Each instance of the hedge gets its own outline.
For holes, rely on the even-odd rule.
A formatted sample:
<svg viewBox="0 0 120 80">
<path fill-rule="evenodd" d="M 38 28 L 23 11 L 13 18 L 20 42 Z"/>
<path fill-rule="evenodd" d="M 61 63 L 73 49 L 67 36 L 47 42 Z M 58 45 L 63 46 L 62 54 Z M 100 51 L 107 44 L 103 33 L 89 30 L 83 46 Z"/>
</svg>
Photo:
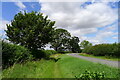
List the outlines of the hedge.
<svg viewBox="0 0 120 80">
<path fill-rule="evenodd" d="M 8 67 L 16 63 L 20 63 L 30 60 L 34 59 L 33 58 L 30 51 L 26 48 L 19 45 L 12 44 L 2 41 L 2 65 L 3 69 Z"/>
<path fill-rule="evenodd" d="M 51 50 L 33 50 L 31 51 L 34 58 L 35 59 L 39 59 L 43 58 L 47 59 L 51 56 L 49 55 L 57 54 L 57 51 Z"/>
<path fill-rule="evenodd" d="M 120 56 L 120 49 L 119 51 L 120 47 L 120 43 L 118 44 L 119 43 L 114 43 L 112 44 L 100 44 L 89 47 L 88 47 L 82 50 L 84 51 L 81 52 L 85 53 L 92 54 L 96 56 L 113 56 L 117 57 Z"/>
</svg>

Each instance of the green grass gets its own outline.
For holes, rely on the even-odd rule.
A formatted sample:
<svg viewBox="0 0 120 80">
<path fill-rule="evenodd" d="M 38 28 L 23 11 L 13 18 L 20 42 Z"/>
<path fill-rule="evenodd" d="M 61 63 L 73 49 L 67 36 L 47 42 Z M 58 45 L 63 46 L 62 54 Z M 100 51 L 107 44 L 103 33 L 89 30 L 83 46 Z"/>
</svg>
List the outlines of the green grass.
<svg viewBox="0 0 120 80">
<path fill-rule="evenodd" d="M 115 57 L 105 56 L 95 56 L 91 54 L 81 53 L 79 55 L 83 56 L 96 58 L 101 59 L 109 60 L 114 61 L 120 61 L 120 59 Z"/>
<path fill-rule="evenodd" d="M 44 60 L 40 60 L 42 61 L 37 61 L 29 62 L 23 65 L 21 64 L 16 64 L 12 67 L 3 71 L 3 78 L 47 78 L 55 76 L 53 75 L 54 63 L 56 62 L 49 60 L 51 61 Z"/>
<path fill-rule="evenodd" d="M 105 76 L 108 78 L 116 78 L 118 75 L 118 69 L 110 67 L 109 67 L 105 65 L 94 63 L 81 59 L 70 56 L 65 54 L 57 56 L 58 57 L 62 58 L 56 62 L 55 62 L 51 60 L 44 60 L 29 62 L 23 65 L 24 64 L 16 64 L 12 67 L 3 71 L 3 78 L 75 78 L 73 77 L 80 75 L 78 74 L 84 73 L 86 69 L 92 72 L 96 72 L 95 71 L 99 72 L 103 72 L 103 71 L 105 72 Z"/>
<path fill-rule="evenodd" d="M 91 62 L 81 59 L 73 57 L 66 55 L 62 55 L 61 58 L 62 59 L 58 62 L 61 70 L 62 70 L 62 74 L 65 75 L 64 78 L 72 78 L 76 75 L 80 75 L 78 74 L 84 73 L 84 72 L 86 69 L 92 72 L 98 71 L 99 72 L 103 72 L 104 71 L 107 78 L 113 78 L 117 77 L 118 73 L 118 69 L 110 67 L 109 67 L 106 65 L 104 65 L 96 63 Z"/>
</svg>

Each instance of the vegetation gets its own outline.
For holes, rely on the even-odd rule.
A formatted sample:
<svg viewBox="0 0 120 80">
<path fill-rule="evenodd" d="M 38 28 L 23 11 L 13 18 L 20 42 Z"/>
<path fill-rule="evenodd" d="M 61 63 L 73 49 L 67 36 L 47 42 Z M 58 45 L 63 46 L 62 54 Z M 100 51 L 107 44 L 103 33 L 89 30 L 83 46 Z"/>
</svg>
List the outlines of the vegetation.
<svg viewBox="0 0 120 80">
<path fill-rule="evenodd" d="M 90 41 L 84 40 L 80 43 L 80 47 L 84 49 L 89 47 L 92 46 L 92 43 L 88 42 Z"/>
<path fill-rule="evenodd" d="M 105 75 L 104 72 L 100 73 L 101 72 L 91 72 L 87 70 L 84 72 L 85 73 L 78 75 L 80 76 L 75 76 L 77 80 L 78 78 L 78 80 L 80 79 L 84 80 L 82 79 L 87 80 L 91 79 L 98 80 L 105 79 Z"/>
<path fill-rule="evenodd" d="M 12 44 L 2 41 L 2 67 L 3 69 L 8 67 L 16 63 L 20 63 L 28 61 L 33 59 L 33 58 L 30 51 L 26 48 L 18 45 Z"/>
<path fill-rule="evenodd" d="M 2 42 L 2 58 L 3 58 L 2 62 L 3 68 L 3 72 L 2 77 L 5 78 L 76 78 L 74 77 L 79 78 L 86 79 L 93 78 L 97 79 L 106 78 L 117 78 L 119 74 L 118 69 L 110 67 L 109 66 L 91 62 L 81 59 L 69 56 L 64 53 L 69 53 L 75 52 L 73 53 L 80 53 L 81 51 L 81 47 L 83 49 L 82 52 L 89 54 L 91 54 L 97 56 L 112 56 L 116 57 L 120 56 L 118 48 L 120 48 L 120 43 L 108 44 L 100 44 L 92 46 L 92 42 L 91 44 L 90 42 L 85 40 L 81 42 L 80 47 L 79 45 L 78 43 L 80 42 L 79 38 L 75 36 L 71 36 L 71 35 L 67 30 L 63 29 L 56 29 L 56 27 L 54 27 L 55 21 L 48 20 L 48 16 L 43 16 L 43 14 L 39 12 L 39 13 L 32 11 L 34 12 L 28 13 L 24 12 L 24 13 L 21 12 L 15 15 L 13 20 L 12 20 L 10 26 L 8 23 L 7 26 L 6 34 L 10 43 L 3 41 Z M 55 49 L 53 50 L 44 50 L 44 48 L 46 44 L 51 44 L 51 48 Z M 59 55 L 56 53 L 62 53 L 64 54 Z M 88 70 L 89 68 L 89 71 L 85 71 L 86 69 Z M 102 73 L 104 70 L 104 74 Z M 78 75 L 77 77 L 75 76 Z"/>
<path fill-rule="evenodd" d="M 69 56 L 65 54 L 61 54 L 63 55 L 54 55 L 55 58 L 57 56 L 59 58 L 61 58 L 56 62 L 52 60 L 43 60 L 43 59 L 39 61 L 36 61 L 28 62 L 24 64 L 16 64 L 12 67 L 4 70 L 3 73 L 3 78 L 75 78 L 75 76 L 80 76 L 81 74 L 85 74 L 84 72 L 87 70 L 89 70 L 91 75 L 92 74 L 97 73 L 96 76 L 100 77 L 98 72 L 102 73 L 104 70 L 104 77 L 107 78 L 117 78 L 119 76 L 118 71 L 118 69 L 106 66 L 107 65 L 97 64 L 99 63 L 94 63 L 81 59 Z"/>
<path fill-rule="evenodd" d="M 96 58 L 101 59 L 114 61 L 120 61 L 120 59 L 118 57 L 108 56 L 94 56 L 93 54 L 81 53 L 79 55 L 83 56 Z"/>
<path fill-rule="evenodd" d="M 72 37 L 73 38 L 69 39 L 69 45 L 68 46 L 69 50 L 75 53 L 81 52 L 81 51 L 80 47 L 78 43 L 80 42 L 78 37 L 74 37 L 76 36 Z"/>
<path fill-rule="evenodd" d="M 29 49 L 36 50 L 40 49 L 45 46 L 48 42 L 52 41 L 53 37 L 52 36 L 54 32 L 54 27 L 53 27 L 55 23 L 55 22 L 48 19 L 47 20 L 48 16 L 46 16 L 44 17 L 42 13 L 38 13 L 33 11 L 34 12 L 28 13 L 24 12 L 24 13 L 21 12 L 15 15 L 13 20 L 11 21 L 11 25 L 6 24 L 8 25 L 7 26 L 6 35 L 8 36 L 8 40 L 16 44 L 20 44 L 20 45 L 24 46 Z"/>
<path fill-rule="evenodd" d="M 56 51 L 52 50 L 43 50 L 31 51 L 28 49 L 22 46 L 9 43 L 8 43 L 4 41 L 2 41 L 2 59 L 3 57 L 2 61 L 2 65 L 3 69 L 13 65 L 14 64 L 19 63 L 23 63 L 24 62 L 25 63 L 27 61 L 39 59 L 43 58 L 48 59 L 49 59 L 50 55 L 58 53 Z"/>
<path fill-rule="evenodd" d="M 71 37 L 71 35 L 67 30 L 63 29 L 56 29 L 55 32 L 54 39 L 51 43 L 51 48 L 52 48 L 57 51 L 61 53 L 62 52 L 67 51 L 76 52 L 80 52 L 80 48 L 78 44 L 80 42 L 78 37 L 73 36 L 75 37 Z"/>
<path fill-rule="evenodd" d="M 57 51 L 51 50 L 32 50 L 31 53 L 36 61 L 37 60 L 38 60 L 42 58 L 47 59 L 49 59 L 50 55 L 52 55 L 58 53 Z"/>
<path fill-rule="evenodd" d="M 56 51 L 65 51 L 80 52 L 80 48 L 78 44 L 79 42 L 79 38 L 74 36 L 75 37 L 71 37 L 71 35 L 67 30 L 63 29 L 55 29 L 55 27 L 53 27 L 55 23 L 55 21 L 52 21 L 48 19 L 47 20 L 48 16 L 43 16 L 43 14 L 39 12 L 39 13 L 32 11 L 33 12 L 29 13 L 23 12 L 25 13 L 20 12 L 14 16 L 14 18 L 11 22 L 11 24 L 7 24 L 7 30 L 5 30 L 8 37 L 7 39 L 13 43 L 16 44 L 18 44 L 27 48 L 31 50 L 32 51 L 43 50 L 46 44 L 50 43 L 51 44 L 51 48 L 52 48 Z"/>
<path fill-rule="evenodd" d="M 51 43 L 51 48 L 52 48 L 57 51 L 64 51 L 67 47 L 69 38 L 72 36 L 70 34 L 67 30 L 63 29 L 56 29 L 55 31 L 55 35 L 53 37 L 54 39 Z"/>
<path fill-rule="evenodd" d="M 120 47 L 120 43 L 115 43 L 111 44 L 100 44 L 92 46 L 86 48 L 81 52 L 85 53 L 92 54 L 96 56 L 111 56 L 116 57 L 120 56 L 119 51 L 120 53 L 119 49 Z"/>
</svg>

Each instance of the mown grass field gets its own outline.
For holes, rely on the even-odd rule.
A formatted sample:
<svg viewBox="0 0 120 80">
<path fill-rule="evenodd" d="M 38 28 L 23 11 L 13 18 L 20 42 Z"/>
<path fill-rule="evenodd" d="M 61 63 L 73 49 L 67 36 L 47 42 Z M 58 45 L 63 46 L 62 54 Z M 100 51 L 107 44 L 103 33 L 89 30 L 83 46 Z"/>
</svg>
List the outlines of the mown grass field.
<svg viewBox="0 0 120 80">
<path fill-rule="evenodd" d="M 81 53 L 79 55 L 83 56 L 96 58 L 101 59 L 109 60 L 114 61 L 120 61 L 120 59 L 115 57 L 105 56 L 95 56 L 91 54 Z"/>
<path fill-rule="evenodd" d="M 77 58 L 64 54 L 62 55 L 56 56 L 60 58 L 60 59 L 56 62 L 52 60 L 44 60 L 28 62 L 25 64 L 16 64 L 12 67 L 3 71 L 3 73 L 2 77 L 5 78 L 74 78 L 82 73 L 84 73 L 86 69 L 87 70 L 93 72 L 102 72 L 104 71 L 106 79 L 107 78 L 114 78 L 118 77 L 118 69 L 116 68 L 108 67 L 108 66 L 96 63 L 94 63 L 81 59 Z"/>
</svg>

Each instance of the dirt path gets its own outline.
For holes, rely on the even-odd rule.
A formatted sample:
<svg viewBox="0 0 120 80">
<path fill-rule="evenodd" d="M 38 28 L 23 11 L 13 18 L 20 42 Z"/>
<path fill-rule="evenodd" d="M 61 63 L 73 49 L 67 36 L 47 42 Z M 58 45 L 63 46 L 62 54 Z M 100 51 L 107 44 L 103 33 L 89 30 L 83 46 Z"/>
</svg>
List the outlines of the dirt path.
<svg viewBox="0 0 120 80">
<path fill-rule="evenodd" d="M 120 63 L 120 62 L 116 61 L 105 60 L 101 59 L 93 58 L 89 57 L 81 56 L 77 53 L 70 53 L 72 54 L 68 54 L 68 55 L 76 57 L 90 61 L 99 63 L 109 65 L 107 66 L 117 67 L 118 69 L 118 63 Z"/>
</svg>

